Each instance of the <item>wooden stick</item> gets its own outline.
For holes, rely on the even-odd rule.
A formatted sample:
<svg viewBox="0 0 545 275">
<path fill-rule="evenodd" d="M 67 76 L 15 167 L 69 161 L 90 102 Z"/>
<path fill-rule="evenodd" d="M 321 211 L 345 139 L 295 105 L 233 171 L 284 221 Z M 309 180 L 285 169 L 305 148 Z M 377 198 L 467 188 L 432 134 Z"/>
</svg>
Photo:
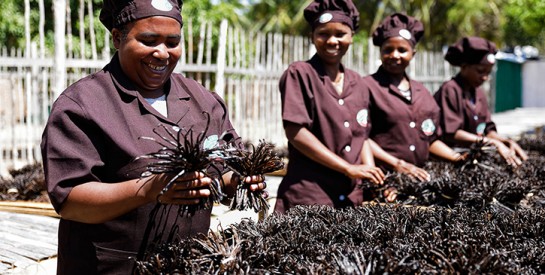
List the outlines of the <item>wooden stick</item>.
<svg viewBox="0 0 545 275">
<path fill-rule="evenodd" d="M 16 213 L 31 214 L 44 216 L 55 217 L 59 218 L 60 217 L 55 211 L 52 205 L 49 203 L 28 202 L 22 201 L 0 201 L 0 211 L 11 212 Z"/>
</svg>

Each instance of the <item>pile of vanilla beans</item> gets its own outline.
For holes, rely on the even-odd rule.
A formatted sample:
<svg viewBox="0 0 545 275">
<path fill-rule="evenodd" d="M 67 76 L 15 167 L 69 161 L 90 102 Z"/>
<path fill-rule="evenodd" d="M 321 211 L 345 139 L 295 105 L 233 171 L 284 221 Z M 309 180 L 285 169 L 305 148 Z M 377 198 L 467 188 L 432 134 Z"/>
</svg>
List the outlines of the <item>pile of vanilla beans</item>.
<svg viewBox="0 0 545 275">
<path fill-rule="evenodd" d="M 430 161 L 425 167 L 432 177 L 430 182 L 418 182 L 399 174 L 389 174 L 384 187 L 373 187 L 369 184 L 363 187 L 376 194 L 374 201 L 358 208 L 337 210 L 322 206 L 295 207 L 285 215 L 273 214 L 261 222 L 248 220 L 212 231 L 207 235 L 177 243 L 166 243 L 148 252 L 147 259 L 136 262 L 138 274 L 378 274 L 390 273 L 397 274 L 454 274 L 541 274 L 545 273 L 545 176 L 545 148 L 543 135 L 522 136 L 520 143 L 528 152 L 530 159 L 516 169 L 510 167 L 495 153 L 482 144 L 472 148 L 466 161 L 458 164 Z M 398 202 L 392 204 L 382 203 L 381 190 L 394 186 L 398 191 Z"/>
<path fill-rule="evenodd" d="M 0 177 L 0 201 L 21 201 L 44 202 L 49 202 L 49 198 L 46 191 L 44 175 L 42 165 L 39 163 L 33 163 L 25 166 L 19 169 L 9 169 L 9 177 Z"/>
<path fill-rule="evenodd" d="M 409 207 L 398 204 L 377 204 L 361 207 L 338 210 L 323 206 L 294 207 L 284 216 L 273 215 L 261 222 L 246 220 L 222 230 L 211 232 L 206 236 L 178 243 L 163 244 L 147 261 L 137 262 L 138 274 L 387 274 L 543 274 L 545 270 L 545 213 L 544 209 L 522 210 L 511 213 L 502 213 L 489 209 L 476 210 L 463 207 L 446 208 L 442 207 Z"/>
</svg>

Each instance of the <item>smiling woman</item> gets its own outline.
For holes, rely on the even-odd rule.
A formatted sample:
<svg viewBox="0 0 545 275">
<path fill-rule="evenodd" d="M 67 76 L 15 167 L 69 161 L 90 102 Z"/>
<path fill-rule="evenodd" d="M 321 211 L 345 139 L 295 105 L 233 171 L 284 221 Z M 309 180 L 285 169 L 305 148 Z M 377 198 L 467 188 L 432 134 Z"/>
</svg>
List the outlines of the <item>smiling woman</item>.
<svg viewBox="0 0 545 275">
<path fill-rule="evenodd" d="M 385 177 L 382 171 L 375 167 L 371 153 L 366 141 L 368 134 L 368 94 L 359 90 L 361 83 L 361 75 L 342 65 L 341 60 L 351 44 L 354 31 L 358 28 L 359 14 L 351 0 L 315 0 L 304 11 L 305 18 L 312 27 L 312 40 L 317 52 L 310 60 L 292 63 L 282 76 L 279 84 L 282 102 L 282 117 L 285 131 L 288 139 L 289 161 L 286 175 L 279 186 L 275 211 L 281 213 L 297 205 L 311 205 L 315 204 L 328 205 L 338 208 L 358 206 L 363 200 L 363 193 L 360 187 L 362 180 L 368 180 L 379 185 Z"/>
<path fill-rule="evenodd" d="M 111 32 L 117 52 L 102 70 L 80 80 L 66 89 L 53 105 L 42 139 L 42 152 L 47 189 L 53 206 L 60 215 L 58 257 L 58 274 L 129 274 L 133 268 L 135 261 L 143 256 L 147 247 L 167 240 L 176 241 L 209 231 L 211 208 L 199 208 L 189 213 L 179 211 L 182 207 L 198 205 L 203 201 L 211 201 L 211 183 L 221 180 L 224 184 L 225 195 L 232 197 L 240 181 L 251 191 L 263 190 L 265 186 L 262 175 L 251 175 L 241 180 L 220 169 L 207 173 L 201 170 L 175 174 L 170 173 L 144 174 L 150 161 L 138 157 L 159 151 L 164 146 L 142 138 L 153 136 L 155 128 L 160 125 L 170 133 L 187 132 L 187 142 L 200 145 L 198 140 L 217 137 L 227 132 L 236 138 L 224 101 L 216 94 L 209 91 L 195 81 L 172 72 L 181 54 L 180 35 L 183 24 L 181 14 L 182 0 L 105 0 L 100 15 L 101 21 Z"/>
<path fill-rule="evenodd" d="M 416 53 L 415 46 L 424 33 L 424 28 L 421 22 L 415 18 L 401 13 L 394 13 L 383 20 L 373 33 L 373 45 L 380 47 L 380 55 L 382 64 L 376 73 L 365 77 L 362 89 L 370 93 L 370 109 L 372 128 L 370 135 L 372 150 L 380 165 L 386 169 L 395 170 L 425 182 L 430 179 L 430 175 L 424 170 L 420 168 L 429 157 L 430 153 L 450 161 L 457 161 L 461 159 L 461 155 L 456 153 L 439 139 L 441 132 L 439 125 L 439 108 L 428 90 L 421 83 L 409 78 L 405 71 Z"/>
</svg>

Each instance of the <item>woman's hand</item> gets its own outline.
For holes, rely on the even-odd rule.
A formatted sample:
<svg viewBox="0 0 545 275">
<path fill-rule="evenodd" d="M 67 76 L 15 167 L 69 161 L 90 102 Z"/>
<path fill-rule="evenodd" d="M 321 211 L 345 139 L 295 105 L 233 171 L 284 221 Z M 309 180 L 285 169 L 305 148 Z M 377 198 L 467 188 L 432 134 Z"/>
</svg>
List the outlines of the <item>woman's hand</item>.
<svg viewBox="0 0 545 275">
<path fill-rule="evenodd" d="M 414 179 L 417 179 L 421 181 L 427 181 L 431 180 L 431 177 L 429 173 L 423 169 L 420 168 L 410 163 L 408 163 L 403 160 L 399 159 L 395 167 L 394 168 L 397 172 L 405 174 Z"/>
<path fill-rule="evenodd" d="M 393 202 L 396 200 L 397 196 L 398 193 L 396 188 L 392 187 L 390 187 L 383 191 L 383 195 L 385 199 L 386 202 Z"/>
<path fill-rule="evenodd" d="M 155 196 L 157 203 L 168 204 L 191 205 L 200 203 L 202 199 L 210 196 L 211 194 L 209 187 L 212 181 L 212 179 L 206 176 L 201 172 L 190 172 L 184 174 L 175 180 L 175 181 L 166 192 L 162 192 L 162 190 L 167 183 L 171 180 L 173 176 L 168 174 L 162 174 L 154 176 L 155 178 L 153 179 L 155 187 L 151 193 L 156 195 Z M 157 184 L 157 182 L 161 182 L 163 184 Z M 162 187 L 159 189 L 156 187 Z"/>
<path fill-rule="evenodd" d="M 508 165 L 510 165 L 514 167 L 519 167 L 522 163 L 522 162 L 518 157 L 516 153 L 515 149 L 511 149 L 506 146 L 502 141 L 494 139 L 490 139 L 490 143 L 495 146 L 497 150 L 501 157 L 505 159 Z"/>
<path fill-rule="evenodd" d="M 226 184 L 223 191 L 226 195 L 225 200 L 221 202 L 226 205 L 230 205 L 230 201 L 235 195 L 236 190 L 238 185 L 241 181 L 240 175 L 231 172 L 224 174 L 223 178 Z M 253 176 L 248 176 L 242 179 L 242 182 L 248 186 L 248 188 L 251 192 L 262 191 L 261 195 L 265 198 L 267 198 L 269 194 L 266 190 L 267 185 L 265 181 L 265 175 L 251 175 Z"/>
<path fill-rule="evenodd" d="M 469 155 L 469 153 L 468 152 L 460 153 L 456 152 L 452 157 L 450 160 L 451 162 L 455 163 L 465 161 Z"/>
<path fill-rule="evenodd" d="M 349 177 L 353 179 L 357 179 L 361 178 L 364 179 L 368 179 L 372 182 L 376 184 L 383 184 L 385 176 L 381 169 L 377 167 L 361 164 L 359 165 L 350 165 L 347 170 L 345 174 Z"/>
<path fill-rule="evenodd" d="M 514 141 L 510 139 L 508 141 L 509 148 L 513 154 L 514 154 L 523 161 L 526 161 L 528 158 L 528 156 L 524 150 Z"/>
<path fill-rule="evenodd" d="M 267 186 L 265 180 L 265 176 L 263 175 L 251 175 L 253 176 L 248 176 L 243 179 L 243 183 L 249 185 L 249 190 L 252 191 L 257 191 L 264 190 Z M 235 173 L 232 178 L 235 177 Z M 239 181 L 237 178 L 237 182 Z"/>
</svg>

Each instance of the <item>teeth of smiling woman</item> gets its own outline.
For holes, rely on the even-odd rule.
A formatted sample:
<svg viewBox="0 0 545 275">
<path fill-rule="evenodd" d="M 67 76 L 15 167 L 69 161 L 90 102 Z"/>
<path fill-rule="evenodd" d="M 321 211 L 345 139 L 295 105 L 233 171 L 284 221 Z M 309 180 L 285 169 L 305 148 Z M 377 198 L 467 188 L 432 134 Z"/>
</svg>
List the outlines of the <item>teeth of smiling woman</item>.
<svg viewBox="0 0 545 275">
<path fill-rule="evenodd" d="M 334 54 L 338 52 L 338 51 L 334 49 L 332 50 L 327 50 L 328 53 Z"/>
<path fill-rule="evenodd" d="M 167 67 L 165 66 L 156 66 L 149 64 L 147 65 L 154 70 L 159 70 L 159 71 L 164 69 Z"/>
</svg>

